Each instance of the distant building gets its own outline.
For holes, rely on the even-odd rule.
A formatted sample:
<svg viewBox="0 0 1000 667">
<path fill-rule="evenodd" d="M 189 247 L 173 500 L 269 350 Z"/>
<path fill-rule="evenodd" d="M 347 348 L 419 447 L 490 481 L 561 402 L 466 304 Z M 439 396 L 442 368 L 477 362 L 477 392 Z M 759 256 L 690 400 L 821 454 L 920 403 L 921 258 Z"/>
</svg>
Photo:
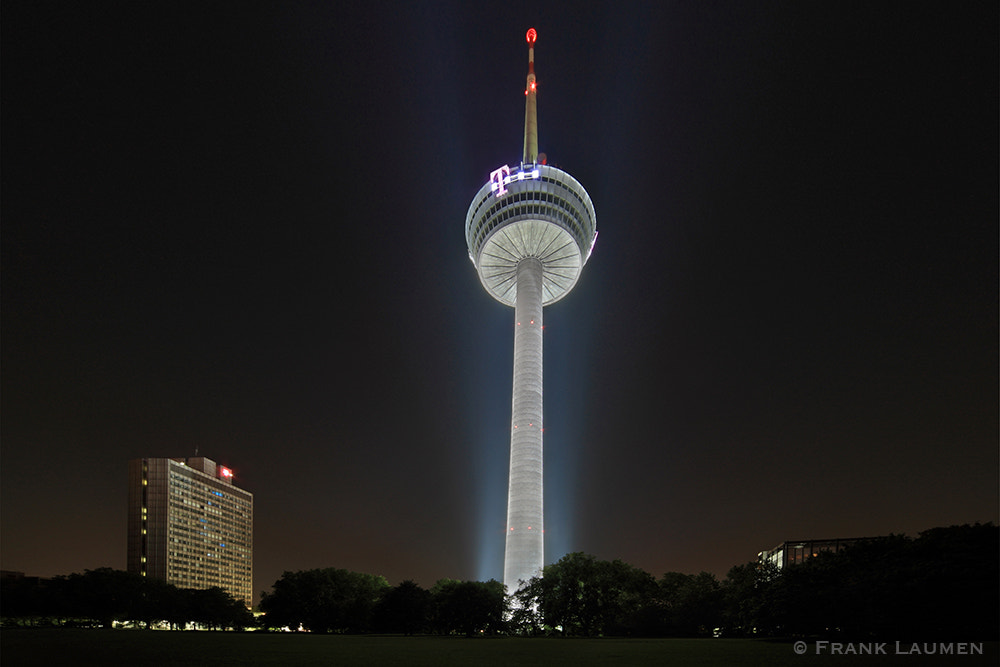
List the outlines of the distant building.
<svg viewBox="0 0 1000 667">
<path fill-rule="evenodd" d="M 818 540 L 787 541 L 769 550 L 764 550 L 757 555 L 760 563 L 771 563 L 780 569 L 787 565 L 796 564 L 825 552 L 838 552 L 860 542 L 868 541 L 875 538 L 865 537 L 867 538 L 842 538 Z"/>
<path fill-rule="evenodd" d="M 28 581 L 36 585 L 43 581 L 48 581 L 48 579 L 36 576 L 26 576 L 24 572 L 8 570 L 0 570 L 0 583 L 4 583 Z"/>
<path fill-rule="evenodd" d="M 202 589 L 220 586 L 235 598 L 244 600 L 248 607 L 253 605 L 253 494 L 233 485 L 232 471 L 204 457 L 186 458 L 143 458 L 129 461 L 128 532 L 127 571 L 166 581 L 181 588 Z"/>
</svg>

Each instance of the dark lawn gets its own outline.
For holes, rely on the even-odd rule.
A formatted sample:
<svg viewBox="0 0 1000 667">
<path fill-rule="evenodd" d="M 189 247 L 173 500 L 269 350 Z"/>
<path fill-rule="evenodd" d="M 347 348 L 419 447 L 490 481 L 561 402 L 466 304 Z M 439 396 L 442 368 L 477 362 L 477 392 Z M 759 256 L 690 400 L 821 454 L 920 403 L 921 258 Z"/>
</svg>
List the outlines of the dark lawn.
<svg viewBox="0 0 1000 667">
<path fill-rule="evenodd" d="M 133 665 L 137 667 L 160 665 L 424 665 L 431 667 L 454 665 L 574 666 L 581 665 L 710 665 L 779 667 L 792 664 L 799 667 L 829 665 L 996 665 L 998 656 L 997 643 L 985 644 L 983 656 L 916 656 L 910 655 L 860 656 L 815 655 L 814 644 L 810 643 L 806 655 L 796 655 L 791 643 L 737 639 L 552 639 L 362 636 L 113 630 L 41 629 L 35 630 L 5 629 L 0 632 L 0 662 L 6 667 L 29 665 Z"/>
</svg>

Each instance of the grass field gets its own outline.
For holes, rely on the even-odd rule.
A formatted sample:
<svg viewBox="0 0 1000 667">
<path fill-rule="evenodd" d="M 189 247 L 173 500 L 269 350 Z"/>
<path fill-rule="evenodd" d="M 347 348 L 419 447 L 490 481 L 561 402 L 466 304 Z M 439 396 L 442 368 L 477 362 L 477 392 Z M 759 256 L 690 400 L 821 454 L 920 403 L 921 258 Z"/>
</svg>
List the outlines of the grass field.
<svg viewBox="0 0 1000 667">
<path fill-rule="evenodd" d="M 786 665 L 805 667 L 828 665 L 998 665 L 997 643 L 986 643 L 983 655 L 921 656 L 894 654 L 891 642 L 888 655 L 816 655 L 814 643 L 809 643 L 806 654 L 796 655 L 791 642 L 733 639 L 552 639 L 365 636 L 337 636 L 241 633 L 47 629 L 43 630 L 4 629 L 0 634 L 0 659 L 4 667 L 70 665 L 130 665 L 135 667 L 165 665 L 361 665 L 384 666 L 513 665 L 517 667 L 577 665 L 708 665 L 780 667 Z"/>
</svg>

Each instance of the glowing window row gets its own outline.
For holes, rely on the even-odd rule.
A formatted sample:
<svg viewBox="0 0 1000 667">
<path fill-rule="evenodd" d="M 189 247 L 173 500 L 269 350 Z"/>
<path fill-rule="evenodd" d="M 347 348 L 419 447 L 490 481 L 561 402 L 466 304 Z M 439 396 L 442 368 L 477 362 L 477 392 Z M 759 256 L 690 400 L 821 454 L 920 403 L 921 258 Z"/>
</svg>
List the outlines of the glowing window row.
<svg viewBox="0 0 1000 667">
<path fill-rule="evenodd" d="M 247 507 L 252 506 L 252 501 L 249 493 L 241 490 L 236 487 L 226 486 L 224 491 L 214 487 L 204 481 L 194 479 L 178 474 L 175 472 L 170 475 L 170 481 L 171 485 L 186 489 L 192 493 L 197 493 L 215 496 L 217 498 L 225 499 Z"/>
<path fill-rule="evenodd" d="M 232 509 L 248 509 L 252 507 L 252 502 L 234 495 L 230 495 L 188 483 L 171 479 L 171 492 L 174 496 L 194 498 L 198 501 Z"/>
<path fill-rule="evenodd" d="M 500 209 L 515 202 L 545 202 L 554 203 L 571 214 L 575 220 L 579 219 L 578 211 L 584 211 L 589 213 L 589 208 L 576 191 L 561 188 L 558 193 L 530 189 L 516 192 L 511 192 L 498 199 L 494 197 L 487 197 L 483 199 L 484 204 L 490 201 L 495 202 L 485 213 L 481 212 L 482 207 L 478 207 L 473 217 L 474 220 L 487 220 Z M 587 235 L 583 230 L 585 226 L 580 219 L 579 227 L 577 231 L 579 238 L 588 240 Z M 576 201 L 575 203 L 557 195 L 571 195 Z"/>
<path fill-rule="evenodd" d="M 565 228 L 586 248 L 587 239 L 583 234 L 581 222 L 572 209 L 568 208 L 568 202 L 560 199 L 553 202 L 549 205 L 534 202 L 525 204 L 511 202 L 500 207 L 496 213 L 490 212 L 493 216 L 488 223 L 482 226 L 477 236 L 474 248 L 478 251 L 485 239 L 493 229 L 509 221 L 519 217 L 535 217 L 555 221 Z"/>
</svg>

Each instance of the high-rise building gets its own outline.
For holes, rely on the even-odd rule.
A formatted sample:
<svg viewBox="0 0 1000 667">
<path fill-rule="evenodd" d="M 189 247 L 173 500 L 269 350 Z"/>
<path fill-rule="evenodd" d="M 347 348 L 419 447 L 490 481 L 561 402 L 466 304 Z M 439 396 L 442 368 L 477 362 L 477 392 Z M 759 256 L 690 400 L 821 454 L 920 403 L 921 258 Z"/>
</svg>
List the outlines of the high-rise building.
<svg viewBox="0 0 1000 667">
<path fill-rule="evenodd" d="M 186 458 L 150 458 L 134 459 L 129 462 L 128 536 L 127 570 L 184 588 L 201 589 L 220 587 L 250 607 L 253 603 L 253 494 L 233 485 L 233 471 L 205 457 Z"/>
<path fill-rule="evenodd" d="M 575 285 L 597 239 L 596 216 L 590 196 L 580 183 L 566 172 L 548 165 L 544 153 L 538 153 L 537 109 L 536 104 L 537 84 L 534 69 L 534 47 L 538 33 L 533 28 L 527 32 L 528 52 L 524 145 L 520 166 L 504 166 L 492 172 L 490 179 L 477 193 L 469 208 L 466 221 L 466 240 L 471 259 L 487 292 L 500 302 L 515 308 L 514 349 L 510 465 L 504 570 L 504 583 L 512 593 L 521 583 L 539 574 L 544 564 L 543 525 L 543 368 L 542 359 L 543 307 L 563 298 Z"/>
</svg>

